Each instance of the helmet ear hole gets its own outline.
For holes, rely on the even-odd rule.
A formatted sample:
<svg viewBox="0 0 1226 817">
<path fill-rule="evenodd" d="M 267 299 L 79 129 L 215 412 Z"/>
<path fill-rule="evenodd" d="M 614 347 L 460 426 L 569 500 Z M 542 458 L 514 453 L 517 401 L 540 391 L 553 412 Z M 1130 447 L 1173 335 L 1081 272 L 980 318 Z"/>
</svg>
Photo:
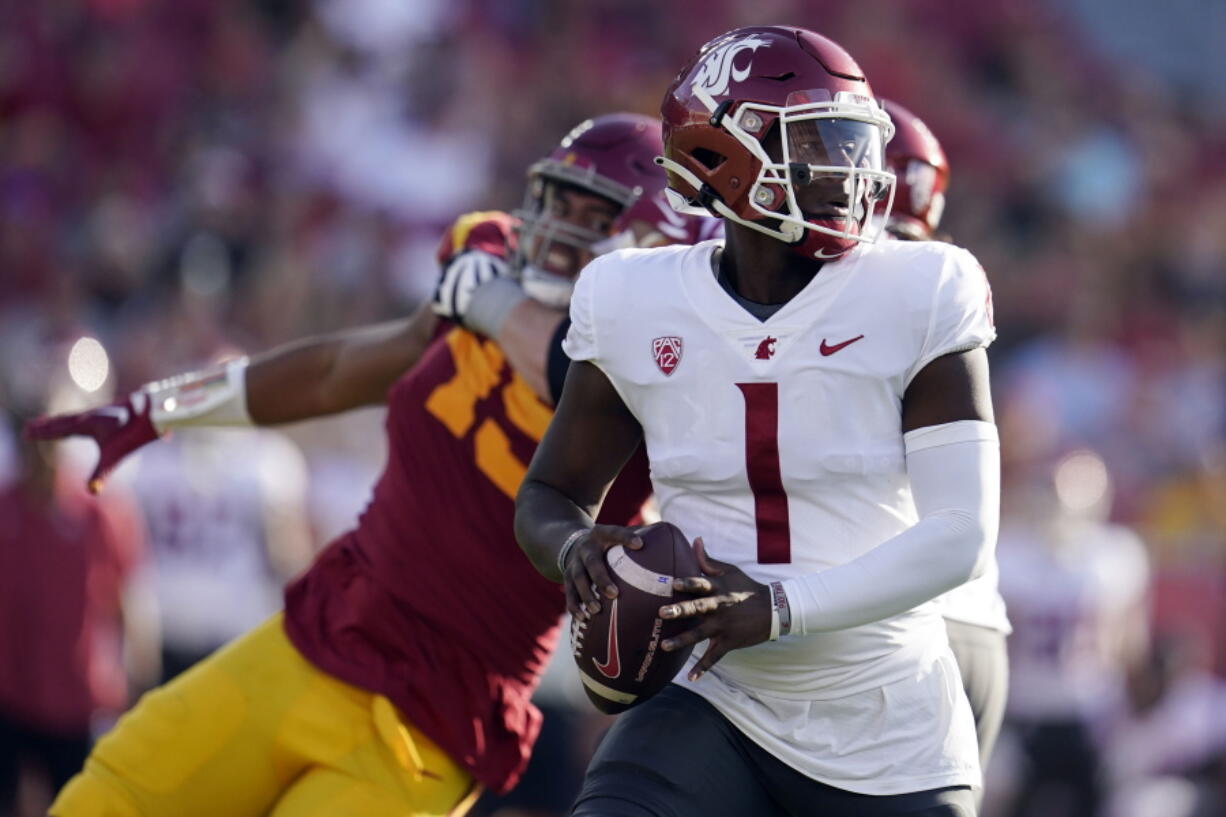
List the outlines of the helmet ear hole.
<svg viewBox="0 0 1226 817">
<path fill-rule="evenodd" d="M 712 150 L 704 148 L 694 148 L 691 153 L 694 159 L 704 166 L 709 171 L 713 171 L 720 167 L 728 158 Z"/>
</svg>

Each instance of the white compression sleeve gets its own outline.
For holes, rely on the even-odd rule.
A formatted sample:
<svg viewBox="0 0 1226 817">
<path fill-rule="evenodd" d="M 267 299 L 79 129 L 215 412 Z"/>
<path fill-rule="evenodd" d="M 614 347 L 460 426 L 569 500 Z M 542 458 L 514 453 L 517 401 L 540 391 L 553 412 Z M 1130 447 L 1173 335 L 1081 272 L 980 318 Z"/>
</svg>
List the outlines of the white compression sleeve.
<svg viewBox="0 0 1226 817">
<path fill-rule="evenodd" d="M 980 574 L 994 551 L 999 521 L 1000 465 L 999 441 L 995 424 L 979 421 L 961 421 L 916 430 L 905 435 L 907 469 L 920 522 L 848 563 L 820 572 L 783 582 L 791 610 L 792 635 L 854 627 L 902 613 Z"/>
</svg>

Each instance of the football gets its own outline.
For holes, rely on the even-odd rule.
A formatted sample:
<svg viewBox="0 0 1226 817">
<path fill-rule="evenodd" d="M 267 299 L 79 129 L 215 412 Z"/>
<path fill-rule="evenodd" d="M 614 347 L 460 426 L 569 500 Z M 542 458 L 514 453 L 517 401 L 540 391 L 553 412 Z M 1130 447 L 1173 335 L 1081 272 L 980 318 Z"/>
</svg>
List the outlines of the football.
<svg viewBox="0 0 1226 817">
<path fill-rule="evenodd" d="M 586 621 L 572 619 L 571 632 L 572 651 L 587 696 L 600 711 L 611 714 L 621 712 L 661 690 L 682 669 L 693 647 L 666 653 L 659 643 L 695 626 L 694 619 L 664 620 L 657 615 L 661 606 L 694 597 L 673 591 L 672 578 L 702 575 L 695 554 L 682 532 L 672 524 L 662 522 L 637 529 L 645 546 L 635 552 L 618 546 L 609 550 L 607 560 L 619 594 L 613 599 L 601 598 L 601 611 Z"/>
</svg>

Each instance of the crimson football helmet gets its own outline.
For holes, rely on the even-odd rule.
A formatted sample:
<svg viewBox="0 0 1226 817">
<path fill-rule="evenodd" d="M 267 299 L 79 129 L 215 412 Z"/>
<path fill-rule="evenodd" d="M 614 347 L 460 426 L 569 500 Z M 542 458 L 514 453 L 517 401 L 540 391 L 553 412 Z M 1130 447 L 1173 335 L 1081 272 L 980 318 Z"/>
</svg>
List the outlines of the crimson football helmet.
<svg viewBox="0 0 1226 817">
<path fill-rule="evenodd" d="M 546 191 L 549 184 L 567 185 L 611 200 L 623 213 L 643 197 L 655 195 L 664 187 L 665 178 L 653 160 L 662 152 L 661 126 L 657 120 L 640 114 L 615 113 L 586 120 L 571 131 L 549 155 L 528 169 L 528 186 L 524 206 L 513 214 L 519 219 L 519 251 L 513 260 L 525 292 L 536 300 L 562 309 L 568 303 L 577 271 L 576 251 L 597 254 L 596 244 L 609 238 L 610 233 L 584 228 L 559 220 L 546 212 Z"/>
<path fill-rule="evenodd" d="M 874 98 L 862 70 L 847 52 L 831 40 L 799 27 L 769 26 L 736 29 L 707 43 L 673 81 L 662 102 L 665 150 L 660 162 L 668 173 L 669 199 L 680 212 L 711 212 L 795 246 L 804 256 L 826 260 L 840 256 L 860 242 L 872 242 L 878 232 L 868 228 L 873 211 L 882 201 L 887 212 L 893 195 L 893 176 L 884 168 L 884 148 L 894 132 L 889 117 Z M 820 183 L 830 196 L 820 211 L 804 213 L 797 199 L 797 188 Z"/>
<path fill-rule="evenodd" d="M 886 164 L 895 173 L 897 190 L 893 208 L 886 218 L 886 229 L 896 237 L 911 240 L 931 240 L 943 213 L 950 170 L 946 156 L 939 142 L 921 119 L 896 102 L 882 99 L 882 103 L 894 124 L 896 133 L 886 149 Z"/>
</svg>

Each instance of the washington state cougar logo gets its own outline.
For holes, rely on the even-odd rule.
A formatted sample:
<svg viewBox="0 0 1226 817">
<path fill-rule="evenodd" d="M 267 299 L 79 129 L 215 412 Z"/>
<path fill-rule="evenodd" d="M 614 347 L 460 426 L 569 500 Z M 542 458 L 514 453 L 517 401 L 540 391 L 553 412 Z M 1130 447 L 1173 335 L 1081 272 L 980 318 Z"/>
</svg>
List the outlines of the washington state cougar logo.
<svg viewBox="0 0 1226 817">
<path fill-rule="evenodd" d="M 754 355 L 755 359 L 760 360 L 768 360 L 772 358 L 775 352 L 775 346 L 778 339 L 772 336 L 766 336 L 758 345 Z"/>
<path fill-rule="evenodd" d="M 682 351 L 682 338 L 674 336 L 666 336 L 653 339 L 653 354 L 656 364 L 665 375 L 671 375 L 680 362 Z"/>
<path fill-rule="evenodd" d="M 737 57 L 746 50 L 755 51 L 759 48 L 770 44 L 769 40 L 752 35 L 741 39 L 736 39 L 715 47 L 706 55 L 692 82 L 693 91 L 703 91 L 712 96 L 717 96 L 727 93 L 730 83 L 743 81 L 750 73 L 752 61 L 742 69 L 737 69 L 734 64 Z"/>
</svg>

